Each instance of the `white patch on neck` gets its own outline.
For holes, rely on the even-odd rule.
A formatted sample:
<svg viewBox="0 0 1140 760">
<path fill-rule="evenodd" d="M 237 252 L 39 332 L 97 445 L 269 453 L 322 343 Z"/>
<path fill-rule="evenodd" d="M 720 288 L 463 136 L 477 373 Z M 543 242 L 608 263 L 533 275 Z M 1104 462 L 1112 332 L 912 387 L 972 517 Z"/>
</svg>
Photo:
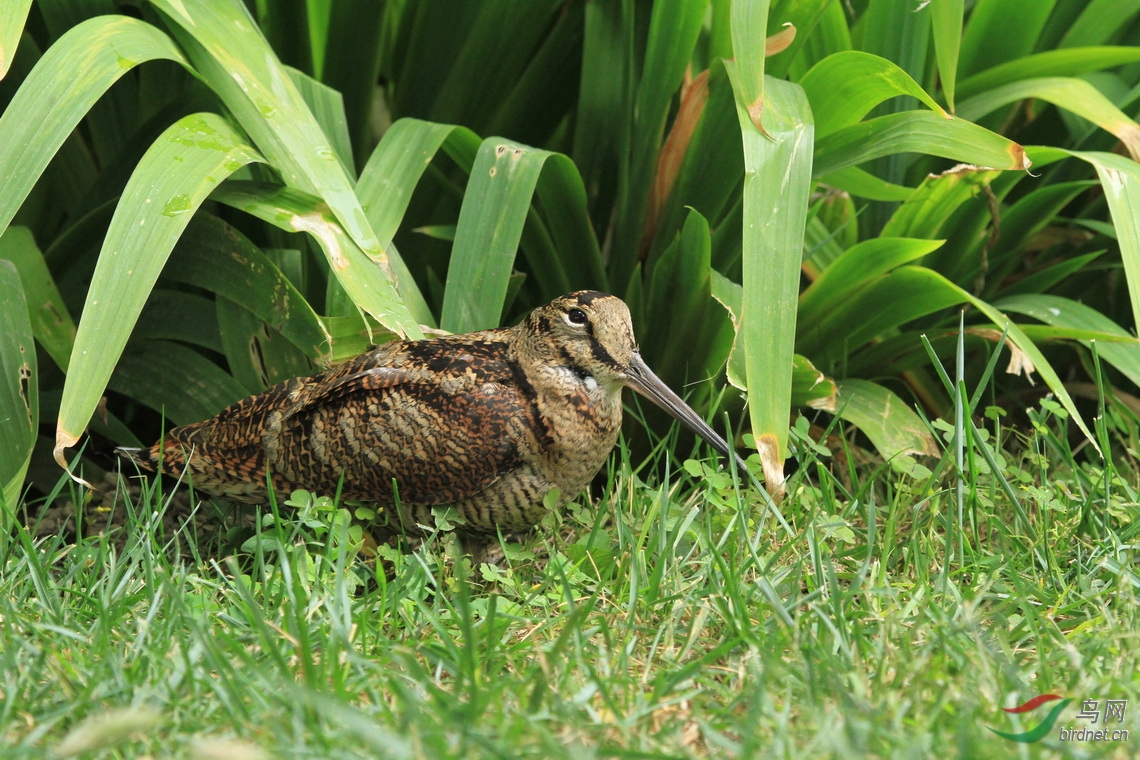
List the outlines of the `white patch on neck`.
<svg viewBox="0 0 1140 760">
<path fill-rule="evenodd" d="M 593 397 L 597 396 L 602 386 L 592 374 L 588 374 L 583 378 L 575 370 L 568 366 L 562 365 L 558 365 L 549 367 L 545 370 L 556 375 L 564 382 L 569 381 L 575 384 L 581 385 L 587 395 Z M 621 385 L 616 385 L 619 392 Z"/>
</svg>

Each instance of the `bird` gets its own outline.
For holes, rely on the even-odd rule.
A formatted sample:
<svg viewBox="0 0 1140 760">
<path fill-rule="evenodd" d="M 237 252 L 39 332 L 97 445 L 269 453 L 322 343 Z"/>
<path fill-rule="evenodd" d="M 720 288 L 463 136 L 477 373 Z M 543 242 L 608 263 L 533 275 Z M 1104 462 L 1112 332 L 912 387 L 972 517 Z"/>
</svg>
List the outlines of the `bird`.
<svg viewBox="0 0 1140 760">
<path fill-rule="evenodd" d="M 209 419 L 171 429 L 150 448 L 120 448 L 118 453 L 146 470 L 189 478 L 195 490 L 237 502 L 266 503 L 270 484 L 278 494 L 301 489 L 374 505 L 382 522 L 404 536 L 426 536 L 436 524 L 433 509 L 453 507 L 460 536 L 492 536 L 524 533 L 582 492 L 607 460 L 618 438 L 622 420 L 622 389 L 628 387 L 655 403 L 740 467 L 744 465 L 727 442 L 647 367 L 639 353 L 628 306 L 616 296 L 585 289 L 564 295 L 532 311 L 515 326 L 421 340 L 393 340 L 314 376 L 287 380 L 238 402 Z"/>
</svg>

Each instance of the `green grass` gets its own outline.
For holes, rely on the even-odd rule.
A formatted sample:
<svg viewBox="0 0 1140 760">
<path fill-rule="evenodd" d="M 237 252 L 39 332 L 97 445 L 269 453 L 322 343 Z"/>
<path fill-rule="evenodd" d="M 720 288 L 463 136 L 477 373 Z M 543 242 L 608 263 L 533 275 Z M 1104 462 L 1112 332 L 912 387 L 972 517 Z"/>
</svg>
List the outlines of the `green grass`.
<svg viewBox="0 0 1140 760">
<path fill-rule="evenodd" d="M 1136 418 L 1112 405 L 1100 419 L 1119 465 L 1102 470 L 1068 448 L 1064 412 L 1049 400 L 1035 410 L 1028 438 L 1002 428 L 1001 469 L 1029 522 L 1021 523 L 1005 489 L 967 445 L 960 514 L 951 453 L 926 484 L 895 473 L 838 437 L 809 445 L 805 420 L 792 429 L 798 465 L 781 510 L 794 527 L 791 536 L 766 512 L 758 492 L 739 490 L 715 461 L 673 462 L 663 487 L 647 468 L 634 472 L 624 449 L 616 452 L 601 500 L 581 499 L 495 566 L 470 567 L 446 535 L 392 561 L 387 576 L 359 558 L 346 513 L 323 507 L 263 514 L 258 532 L 226 548 L 226 536 L 196 537 L 191 525 L 171 536 L 162 527 L 163 494 L 149 491 L 136 498 L 122 535 L 34 539 L 22 528 L 0 539 L 0 756 L 32 759 L 91 746 L 86 758 L 533 757 L 836 757 L 1131 757 L 1136 753 L 1140 686 L 1140 582 L 1134 564 L 1137 540 Z M 1130 742 L 1060 743 L 1059 726 L 1090 726 L 1075 717 L 1083 699 L 1127 699 Z M 1049 736 L 1038 744 L 1014 744 L 987 730 L 1024 731 L 1041 722 L 1045 708 L 1017 717 L 1000 711 L 1046 691 L 1074 698 Z"/>
</svg>

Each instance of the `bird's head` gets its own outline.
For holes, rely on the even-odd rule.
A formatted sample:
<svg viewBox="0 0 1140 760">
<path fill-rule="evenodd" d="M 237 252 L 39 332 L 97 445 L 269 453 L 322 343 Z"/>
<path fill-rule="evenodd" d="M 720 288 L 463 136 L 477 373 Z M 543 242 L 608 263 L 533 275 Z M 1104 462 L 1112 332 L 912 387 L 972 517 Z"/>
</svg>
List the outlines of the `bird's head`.
<svg viewBox="0 0 1140 760">
<path fill-rule="evenodd" d="M 648 368 L 638 351 L 629 310 L 625 303 L 615 296 L 595 291 L 578 291 L 561 297 L 532 312 L 523 323 L 529 343 L 549 366 L 564 368 L 585 383 L 594 383 L 604 388 L 629 387 L 663 409 L 724 455 L 736 460 L 734 451 L 704 420 Z"/>
</svg>

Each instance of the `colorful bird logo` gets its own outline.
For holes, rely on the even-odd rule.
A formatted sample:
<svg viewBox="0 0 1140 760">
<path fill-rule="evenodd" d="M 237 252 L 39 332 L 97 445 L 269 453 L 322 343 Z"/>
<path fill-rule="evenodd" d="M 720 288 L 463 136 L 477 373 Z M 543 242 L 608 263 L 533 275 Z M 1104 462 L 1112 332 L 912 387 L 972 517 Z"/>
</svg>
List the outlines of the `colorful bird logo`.
<svg viewBox="0 0 1140 760">
<path fill-rule="evenodd" d="M 1051 694 L 1041 694 L 1016 707 L 1008 708 L 1002 708 L 1005 712 L 1018 714 L 1032 711 L 1041 705 L 1054 700 L 1063 700 L 1053 707 L 1043 721 L 1035 727 L 1027 731 L 1019 733 L 1008 733 L 986 726 L 994 733 L 1009 740 L 1024 743 L 1031 743 L 1039 741 L 1049 733 L 1063 709 L 1070 703 L 1073 699 L 1062 699 L 1061 695 Z"/>
</svg>

